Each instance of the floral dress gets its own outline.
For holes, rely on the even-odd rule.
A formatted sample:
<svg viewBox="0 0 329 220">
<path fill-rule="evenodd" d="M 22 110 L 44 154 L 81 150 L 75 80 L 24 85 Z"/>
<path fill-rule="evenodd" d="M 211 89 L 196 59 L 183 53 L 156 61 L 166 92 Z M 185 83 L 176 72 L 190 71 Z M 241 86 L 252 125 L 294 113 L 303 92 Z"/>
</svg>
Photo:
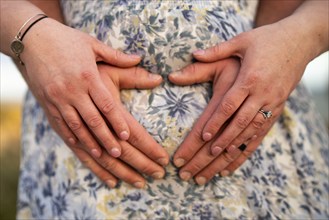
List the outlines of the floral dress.
<svg viewBox="0 0 329 220">
<path fill-rule="evenodd" d="M 136 189 L 123 182 L 114 189 L 110 189 L 85 167 L 81 163 L 51 128 L 43 111 L 31 93 L 27 93 L 24 114 L 18 207 L 17 219 L 192 219 L 329 219 L 328 194 L 329 190 L 328 175 L 329 160 L 328 135 L 304 87 L 300 84 L 290 97 L 282 115 L 259 147 L 247 162 L 230 177 L 214 177 L 208 184 L 201 186 L 180 180 L 177 174 L 177 169 L 171 164 L 166 167 L 167 174 L 163 180 L 148 180 L 146 189 Z M 234 1 L 186 0 L 182 1 L 148 0 L 139 1 L 117 0 L 74 1 L 61 1 L 63 12 L 67 25 L 88 33 L 112 47 L 128 53 L 143 55 L 143 59 L 140 66 L 153 73 L 160 74 L 166 79 L 169 73 L 192 63 L 191 51 L 212 46 L 252 28 L 258 1 L 238 0 Z M 130 90 L 121 92 L 122 101 L 130 112 L 165 149 L 172 155 L 203 111 L 211 96 L 211 86 L 207 83 L 183 87 L 172 85 L 166 80 L 162 85 L 152 90 Z"/>
</svg>

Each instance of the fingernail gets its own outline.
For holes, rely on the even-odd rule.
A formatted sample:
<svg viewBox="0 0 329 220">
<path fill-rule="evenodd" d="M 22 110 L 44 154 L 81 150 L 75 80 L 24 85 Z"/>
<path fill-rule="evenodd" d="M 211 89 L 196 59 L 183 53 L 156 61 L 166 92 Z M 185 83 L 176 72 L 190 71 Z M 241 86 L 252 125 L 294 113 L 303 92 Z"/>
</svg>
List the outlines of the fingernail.
<svg viewBox="0 0 329 220">
<path fill-rule="evenodd" d="M 191 173 L 187 171 L 184 171 L 180 173 L 180 178 L 185 181 L 188 181 L 191 177 Z"/>
<path fill-rule="evenodd" d="M 92 155 L 98 158 L 101 156 L 101 152 L 97 149 L 92 149 L 91 151 Z"/>
<path fill-rule="evenodd" d="M 144 183 L 142 182 L 136 182 L 133 184 L 136 188 L 140 188 L 138 189 L 144 188 Z"/>
<path fill-rule="evenodd" d="M 161 158 L 157 160 L 157 163 L 163 166 L 166 166 L 168 164 L 168 160 L 165 158 Z"/>
<path fill-rule="evenodd" d="M 162 172 L 156 172 L 152 174 L 152 177 L 156 179 L 160 179 L 164 177 L 164 173 Z"/>
<path fill-rule="evenodd" d="M 208 132 L 207 132 L 202 135 L 204 136 L 202 136 L 204 141 L 208 141 L 212 139 L 212 134 Z"/>
<path fill-rule="evenodd" d="M 257 135 L 253 135 L 251 139 L 251 140 L 255 140 L 257 137 Z"/>
<path fill-rule="evenodd" d="M 141 56 L 134 54 L 128 54 L 130 58 L 135 60 L 140 59 L 141 59 Z"/>
<path fill-rule="evenodd" d="M 126 131 L 122 131 L 119 136 L 120 136 L 120 139 L 123 140 L 128 140 L 129 136 L 129 133 Z"/>
<path fill-rule="evenodd" d="M 220 175 L 223 177 L 229 176 L 230 174 L 231 173 L 227 170 L 224 170 L 220 172 Z"/>
<path fill-rule="evenodd" d="M 216 146 L 212 148 L 212 155 L 216 157 L 224 150 L 220 147 L 218 146 Z"/>
<path fill-rule="evenodd" d="M 235 152 L 237 148 L 235 145 L 232 145 L 227 148 L 227 152 L 230 153 L 230 154 Z"/>
<path fill-rule="evenodd" d="M 76 143 L 76 139 L 72 138 L 69 138 L 68 141 L 71 145 L 75 145 Z"/>
<path fill-rule="evenodd" d="M 183 72 L 179 71 L 174 71 L 176 72 L 172 72 L 170 75 L 174 77 L 179 75 Z"/>
<path fill-rule="evenodd" d="M 194 55 L 204 55 L 205 53 L 205 51 L 203 50 L 196 50 L 198 51 L 194 51 L 193 54 Z"/>
<path fill-rule="evenodd" d="M 156 74 L 148 74 L 148 76 L 151 80 L 155 80 L 156 81 L 162 79 L 162 77 L 160 75 Z"/>
<path fill-rule="evenodd" d="M 174 163 L 176 167 L 180 167 L 184 165 L 185 164 L 185 160 L 181 158 L 178 158 L 174 160 Z"/>
<path fill-rule="evenodd" d="M 112 156 L 116 158 L 120 156 L 121 154 L 120 150 L 117 148 L 112 148 L 110 152 L 111 156 Z"/>
<path fill-rule="evenodd" d="M 113 188 L 117 185 L 116 184 L 115 182 L 111 180 L 107 180 L 106 182 L 107 186 L 111 187 L 109 188 Z"/>
<path fill-rule="evenodd" d="M 206 183 L 207 179 L 206 178 L 201 176 L 202 177 L 197 177 L 196 180 L 197 184 L 200 185 L 204 185 Z"/>
</svg>

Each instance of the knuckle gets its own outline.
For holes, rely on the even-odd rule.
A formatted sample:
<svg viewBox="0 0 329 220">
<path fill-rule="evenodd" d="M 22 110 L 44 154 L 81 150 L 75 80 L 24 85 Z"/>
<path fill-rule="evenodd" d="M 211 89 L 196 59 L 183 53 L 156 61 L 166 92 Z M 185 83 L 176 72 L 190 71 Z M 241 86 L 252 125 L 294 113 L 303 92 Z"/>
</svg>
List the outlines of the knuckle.
<svg viewBox="0 0 329 220">
<path fill-rule="evenodd" d="M 115 109 L 115 102 L 114 104 L 113 100 L 109 99 L 105 99 L 103 102 L 103 104 L 101 106 L 101 111 L 105 114 L 107 114 L 111 112 Z"/>
<path fill-rule="evenodd" d="M 234 161 L 233 157 L 227 152 L 226 151 L 223 155 L 223 160 L 227 163 L 229 164 L 230 163 Z"/>
<path fill-rule="evenodd" d="M 263 125 L 265 121 L 263 120 L 253 120 L 251 124 L 252 124 L 252 126 L 256 129 L 260 129 Z"/>
<path fill-rule="evenodd" d="M 227 99 L 225 100 L 221 103 L 219 107 L 220 111 L 220 112 L 224 114 L 224 116 L 229 117 L 233 114 L 235 107 L 234 102 L 232 101 L 233 100 Z"/>
<path fill-rule="evenodd" d="M 68 127 L 73 131 L 75 131 L 79 130 L 82 126 L 82 124 L 79 120 L 69 119 L 67 123 Z"/>
<path fill-rule="evenodd" d="M 66 82 L 65 84 L 64 82 L 64 87 L 66 92 L 69 94 L 76 93 L 77 89 L 72 83 L 73 82 Z"/>
<path fill-rule="evenodd" d="M 46 97 L 52 100 L 52 99 L 56 97 L 60 97 L 61 96 L 61 92 L 62 90 L 58 84 L 52 83 L 45 86 L 44 94 L 45 92 L 45 97 Z"/>
<path fill-rule="evenodd" d="M 236 126 L 241 129 L 243 129 L 247 127 L 249 123 L 249 118 L 247 117 L 242 116 L 238 116 L 235 121 Z"/>
<path fill-rule="evenodd" d="M 118 167 L 119 163 L 118 163 L 112 158 L 107 158 L 106 160 L 102 160 L 101 165 L 102 163 L 102 165 L 106 170 L 111 171 L 116 170 Z"/>
<path fill-rule="evenodd" d="M 214 135 L 215 134 L 219 131 L 220 127 L 220 122 L 217 120 L 212 120 L 207 126 L 207 131 Z M 200 136 L 202 139 L 201 133 Z"/>
<path fill-rule="evenodd" d="M 261 74 L 259 72 L 255 71 L 249 71 L 251 72 L 247 72 L 245 79 L 242 82 L 242 87 L 250 88 L 256 86 L 254 85 L 258 85 L 261 77 Z"/>
<path fill-rule="evenodd" d="M 195 162 L 190 164 L 190 168 L 189 168 L 192 173 L 196 173 L 201 170 L 205 167 L 202 163 L 202 161 L 198 161 L 200 160 L 196 161 Z"/>
<path fill-rule="evenodd" d="M 141 134 L 141 130 L 138 130 L 138 131 L 131 133 L 130 137 L 129 138 L 129 143 L 133 146 L 139 146 L 140 143 L 142 139 L 143 135 Z"/>
<path fill-rule="evenodd" d="M 81 71 L 80 77 L 83 81 L 87 81 L 88 82 L 95 79 L 96 77 L 97 76 L 93 73 L 89 71 L 83 71 L 82 73 Z"/>
<path fill-rule="evenodd" d="M 57 115 L 52 115 L 51 117 L 51 121 L 52 121 L 58 125 L 62 125 L 63 123 L 64 122 L 62 117 Z"/>
<path fill-rule="evenodd" d="M 97 115 L 93 116 L 91 116 L 87 121 L 89 127 L 92 128 L 96 128 L 100 127 L 103 123 L 103 121 L 101 117 Z"/>
</svg>

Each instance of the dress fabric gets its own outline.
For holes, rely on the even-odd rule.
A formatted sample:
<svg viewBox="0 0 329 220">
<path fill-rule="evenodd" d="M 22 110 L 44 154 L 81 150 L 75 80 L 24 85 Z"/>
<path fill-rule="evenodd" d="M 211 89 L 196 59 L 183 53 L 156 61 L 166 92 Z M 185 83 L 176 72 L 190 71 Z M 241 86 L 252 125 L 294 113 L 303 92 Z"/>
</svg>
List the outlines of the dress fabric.
<svg viewBox="0 0 329 220">
<path fill-rule="evenodd" d="M 145 189 L 136 189 L 125 183 L 121 183 L 116 189 L 110 189 L 86 168 L 80 162 L 50 126 L 43 111 L 31 93 L 27 93 L 24 112 L 18 207 L 17 219 L 328 219 L 329 165 L 328 133 L 304 87 L 300 84 L 289 98 L 282 115 L 250 159 L 230 177 L 215 176 L 206 186 L 198 186 L 191 181 L 187 182 L 181 181 L 177 175 L 178 171 L 172 164 L 166 167 L 167 173 L 163 180 L 149 180 Z M 170 72 L 177 70 L 193 62 L 191 52 L 208 47 L 229 39 L 238 34 L 251 29 L 256 11 L 257 1 L 238 0 L 234 1 L 198 1 L 194 0 L 176 1 L 134 1 L 122 0 L 100 1 L 61 1 L 65 20 L 69 26 L 88 33 L 114 48 L 119 49 L 127 53 L 144 55 L 140 66 L 155 74 L 161 74 L 165 79 Z M 167 80 L 162 85 L 152 90 L 127 90 L 121 92 L 122 101 L 130 112 L 165 149 L 172 155 L 189 131 L 207 104 L 211 96 L 211 87 L 208 83 L 182 87 L 172 85 Z"/>
</svg>

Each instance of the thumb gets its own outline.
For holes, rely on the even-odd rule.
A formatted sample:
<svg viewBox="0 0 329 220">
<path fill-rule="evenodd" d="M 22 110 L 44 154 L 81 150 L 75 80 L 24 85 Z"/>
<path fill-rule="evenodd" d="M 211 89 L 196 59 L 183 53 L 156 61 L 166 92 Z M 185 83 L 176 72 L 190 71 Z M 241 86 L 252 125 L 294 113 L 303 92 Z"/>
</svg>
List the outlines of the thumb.
<svg viewBox="0 0 329 220">
<path fill-rule="evenodd" d="M 144 69 L 139 67 L 131 67 L 133 68 L 119 69 L 118 68 L 119 84 L 119 88 L 122 89 L 135 89 L 133 88 L 140 89 L 151 89 L 161 84 L 163 78 L 159 75 L 150 73 Z"/>
<path fill-rule="evenodd" d="M 131 67 L 137 65 L 141 60 L 141 56 L 140 56 L 133 54 L 126 54 L 118 50 L 114 49 L 107 45 L 95 39 L 95 41 L 93 47 L 96 56 L 96 60 L 97 62 L 102 61 L 111 65 L 119 67 Z"/>
<path fill-rule="evenodd" d="M 188 65 L 179 71 L 171 73 L 168 77 L 171 82 L 177 85 L 186 86 L 186 85 L 190 85 L 198 83 L 202 83 L 206 82 L 213 81 L 215 74 L 221 72 L 225 66 L 225 62 L 202 63 L 201 63 L 199 62 Z"/>
<path fill-rule="evenodd" d="M 194 52 L 193 53 L 194 58 L 202 62 L 212 62 L 227 58 L 234 56 L 238 56 L 238 57 L 242 58 L 242 54 L 240 53 L 245 50 L 243 49 L 246 47 L 244 38 L 243 34 L 240 34 L 229 40 L 224 42 L 222 42 L 214 46 L 204 50 L 198 50 Z"/>
</svg>

